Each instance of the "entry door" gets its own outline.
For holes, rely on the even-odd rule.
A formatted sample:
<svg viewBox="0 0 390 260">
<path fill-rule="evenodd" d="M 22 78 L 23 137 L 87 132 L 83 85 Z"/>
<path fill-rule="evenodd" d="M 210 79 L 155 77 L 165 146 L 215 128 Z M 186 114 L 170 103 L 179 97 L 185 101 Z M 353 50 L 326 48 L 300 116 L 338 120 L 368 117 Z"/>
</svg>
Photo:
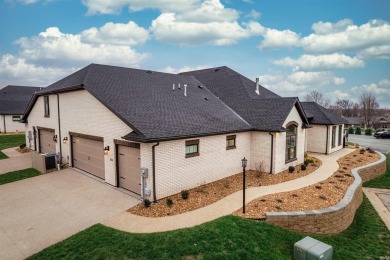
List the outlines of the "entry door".
<svg viewBox="0 0 390 260">
<path fill-rule="evenodd" d="M 119 174 L 119 186 L 123 188 L 131 191 L 140 195 L 141 191 L 141 187 L 140 164 L 140 149 L 119 145 L 118 146 L 118 154 L 119 168 L 118 166 Z"/>
<path fill-rule="evenodd" d="M 40 153 L 46 153 L 55 154 L 56 152 L 56 145 L 53 139 L 54 133 L 55 132 L 39 129 L 39 140 L 40 150 L 39 148 Z"/>
</svg>

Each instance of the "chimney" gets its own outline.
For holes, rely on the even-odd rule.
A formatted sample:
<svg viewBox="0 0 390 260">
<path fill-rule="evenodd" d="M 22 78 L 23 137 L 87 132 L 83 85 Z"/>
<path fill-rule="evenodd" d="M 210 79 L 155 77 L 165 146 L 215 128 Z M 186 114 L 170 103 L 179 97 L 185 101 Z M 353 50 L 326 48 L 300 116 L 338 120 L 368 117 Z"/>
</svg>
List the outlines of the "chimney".
<svg viewBox="0 0 390 260">
<path fill-rule="evenodd" d="M 175 84 L 173 84 L 173 91 L 175 91 Z"/>
<path fill-rule="evenodd" d="M 259 88 L 259 79 L 257 76 L 256 81 L 256 91 L 255 89 L 256 94 L 260 95 Z"/>
<path fill-rule="evenodd" d="M 187 88 L 187 84 L 184 84 L 184 96 L 187 96 L 187 90 L 186 92 Z"/>
</svg>

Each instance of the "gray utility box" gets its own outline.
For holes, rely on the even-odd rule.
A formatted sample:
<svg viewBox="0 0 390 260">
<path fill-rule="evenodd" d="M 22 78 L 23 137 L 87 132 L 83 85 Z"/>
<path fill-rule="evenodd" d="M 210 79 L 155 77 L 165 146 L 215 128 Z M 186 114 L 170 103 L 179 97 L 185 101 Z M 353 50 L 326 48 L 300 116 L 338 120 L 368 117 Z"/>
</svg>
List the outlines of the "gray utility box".
<svg viewBox="0 0 390 260">
<path fill-rule="evenodd" d="M 317 240 L 308 236 L 294 244 L 294 259 L 299 260 L 313 260 L 317 259 L 326 260 L 331 260 L 333 256 L 333 247 Z"/>
</svg>

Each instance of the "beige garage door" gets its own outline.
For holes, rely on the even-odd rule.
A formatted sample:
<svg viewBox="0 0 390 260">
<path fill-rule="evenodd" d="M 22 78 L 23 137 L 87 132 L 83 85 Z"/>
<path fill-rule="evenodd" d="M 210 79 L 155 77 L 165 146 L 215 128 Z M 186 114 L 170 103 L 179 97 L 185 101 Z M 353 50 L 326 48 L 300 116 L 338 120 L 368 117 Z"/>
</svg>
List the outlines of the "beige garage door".
<svg viewBox="0 0 390 260">
<path fill-rule="evenodd" d="M 56 145 L 54 141 L 53 142 L 53 137 L 55 133 L 54 131 L 50 131 L 41 129 L 38 129 L 39 133 L 39 151 L 42 153 L 48 153 L 55 154 L 56 152 Z"/>
<path fill-rule="evenodd" d="M 118 160 L 119 168 L 118 166 L 119 174 L 119 186 L 135 193 L 140 194 L 141 192 L 141 187 L 140 164 L 140 149 L 126 146 L 118 145 Z"/>
<path fill-rule="evenodd" d="M 72 147 L 73 167 L 80 169 L 96 176 L 105 180 L 104 157 L 104 152 L 103 150 L 104 146 L 103 141 L 100 141 L 86 138 L 77 136 L 72 136 Z"/>
</svg>

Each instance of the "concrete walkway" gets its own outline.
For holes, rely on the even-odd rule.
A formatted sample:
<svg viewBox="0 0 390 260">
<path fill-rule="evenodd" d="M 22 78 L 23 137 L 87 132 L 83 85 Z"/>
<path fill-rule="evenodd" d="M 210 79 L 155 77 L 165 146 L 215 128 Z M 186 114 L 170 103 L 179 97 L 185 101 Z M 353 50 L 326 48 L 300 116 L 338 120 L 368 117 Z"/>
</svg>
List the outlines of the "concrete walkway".
<svg viewBox="0 0 390 260">
<path fill-rule="evenodd" d="M 4 159 L 0 160 L 0 174 L 30 168 L 32 167 L 31 158 L 31 154 L 29 153 L 22 154 L 14 150 L 18 147 L 13 147 L 15 148 L 10 148 L 2 150 L 3 153 L 9 157 L 8 159 Z"/>
<path fill-rule="evenodd" d="M 242 207 L 242 191 L 238 191 L 217 202 L 202 208 L 189 212 L 177 215 L 157 218 L 153 218 L 138 216 L 124 211 L 103 222 L 104 225 L 123 231 L 135 233 L 149 233 L 167 231 L 184 228 L 192 227 L 218 218 L 223 216 L 228 215 Z M 343 149 L 330 155 L 316 154 L 309 154 L 323 161 L 321 167 L 311 174 L 298 179 L 274 185 L 249 188 L 246 191 L 246 202 L 248 203 L 257 198 L 270 194 L 292 191 L 320 182 L 330 177 L 339 167 L 337 160 L 342 157 L 354 151 L 354 149 Z"/>
<path fill-rule="evenodd" d="M 390 230 L 390 189 L 365 188 L 362 189 L 364 193 L 370 201 L 373 206 L 380 216 L 389 230 Z"/>
</svg>

